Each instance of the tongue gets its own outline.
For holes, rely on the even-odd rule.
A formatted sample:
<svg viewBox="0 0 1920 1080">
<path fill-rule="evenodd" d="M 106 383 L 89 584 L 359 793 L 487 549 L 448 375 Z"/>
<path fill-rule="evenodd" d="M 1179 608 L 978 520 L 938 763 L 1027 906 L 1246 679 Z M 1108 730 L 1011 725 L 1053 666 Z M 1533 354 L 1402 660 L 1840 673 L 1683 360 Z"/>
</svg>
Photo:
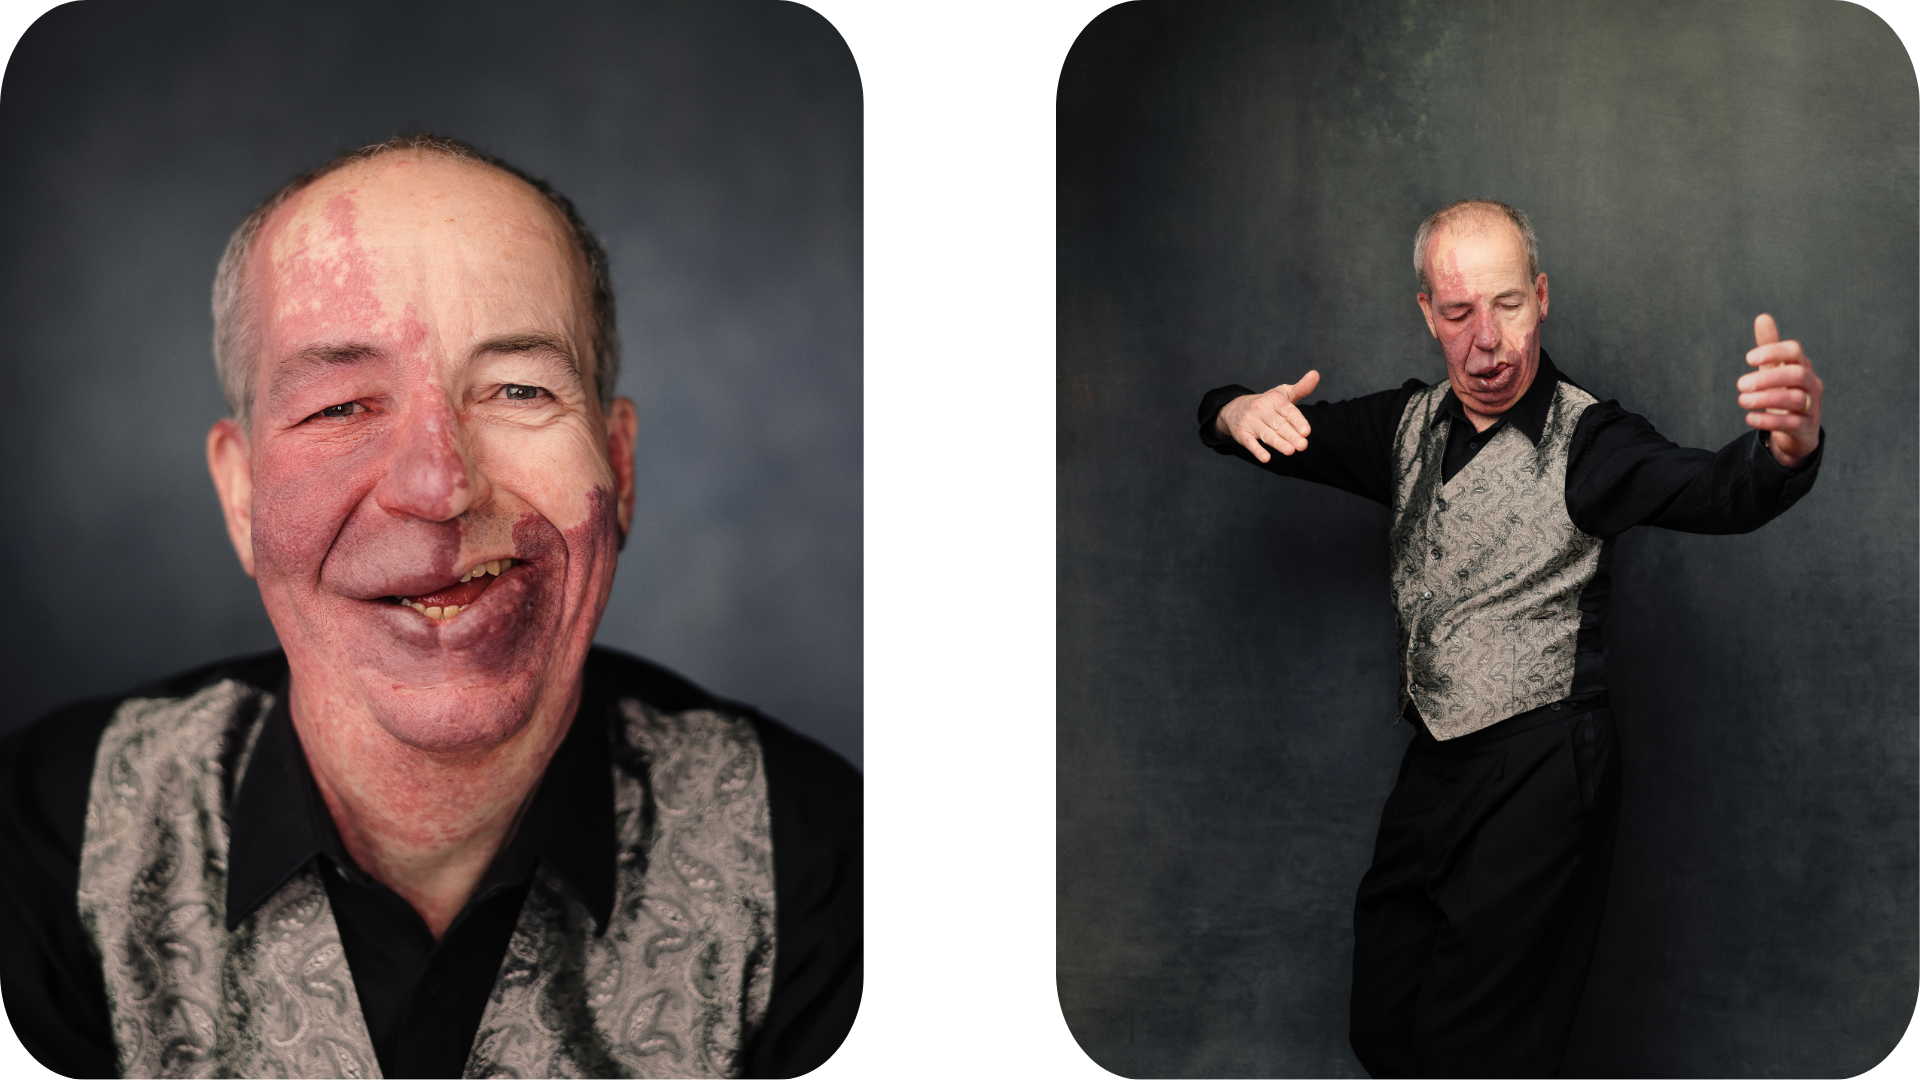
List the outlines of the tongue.
<svg viewBox="0 0 1920 1080">
<path fill-rule="evenodd" d="M 483 575 L 467 582 L 456 584 L 429 594 L 404 598 L 409 604 L 418 603 L 428 607 L 439 607 L 458 606 L 463 608 L 477 600 L 494 579 L 489 575 Z"/>
</svg>

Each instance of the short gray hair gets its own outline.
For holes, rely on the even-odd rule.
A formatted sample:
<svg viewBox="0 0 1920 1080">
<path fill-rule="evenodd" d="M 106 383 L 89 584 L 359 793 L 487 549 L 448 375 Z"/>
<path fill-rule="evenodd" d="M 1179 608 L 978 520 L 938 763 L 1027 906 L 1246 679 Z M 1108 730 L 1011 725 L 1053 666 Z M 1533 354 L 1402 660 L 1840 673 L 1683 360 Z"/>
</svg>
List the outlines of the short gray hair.
<svg viewBox="0 0 1920 1080">
<path fill-rule="evenodd" d="M 591 283 L 593 378 L 603 408 L 612 399 L 621 357 L 608 257 L 602 244 L 585 224 L 571 201 L 545 182 L 461 140 L 417 131 L 340 154 L 317 168 L 301 173 L 256 207 L 235 230 L 220 261 L 213 286 L 214 348 L 216 366 L 230 410 L 243 426 L 249 424 L 257 352 L 261 342 L 260 313 L 252 299 L 246 269 L 261 228 L 268 217 L 296 193 L 339 169 L 393 152 L 422 151 L 498 169 L 530 185 L 562 214 L 586 263 Z"/>
<path fill-rule="evenodd" d="M 1516 228 L 1524 241 L 1528 259 L 1528 277 L 1530 282 L 1537 279 L 1539 266 L 1537 237 L 1525 213 L 1510 205 L 1492 200 L 1469 199 L 1453 202 L 1429 215 L 1419 226 L 1414 240 L 1413 261 L 1422 292 L 1432 293 L 1426 267 L 1427 248 L 1432 234 L 1440 225 L 1457 216 L 1503 217 Z"/>
</svg>

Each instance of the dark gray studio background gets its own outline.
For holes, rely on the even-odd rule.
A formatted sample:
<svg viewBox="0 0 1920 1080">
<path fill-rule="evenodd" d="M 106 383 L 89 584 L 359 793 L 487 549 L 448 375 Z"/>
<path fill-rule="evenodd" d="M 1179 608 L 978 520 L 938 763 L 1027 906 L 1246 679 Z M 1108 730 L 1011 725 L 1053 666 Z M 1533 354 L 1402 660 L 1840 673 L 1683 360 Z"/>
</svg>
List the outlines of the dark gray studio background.
<svg viewBox="0 0 1920 1080">
<path fill-rule="evenodd" d="M 598 640 L 661 662 L 721 694 L 750 702 L 861 762 L 861 691 L 861 89 L 854 61 L 833 27 L 806 7 L 769 0 L 494 2 L 173 2 L 84 0 L 49 11 L 19 42 L 0 93 L 0 302 L 11 417 L 0 433 L 11 493 L 0 558 L 14 568 L 11 615 L 0 624 L 9 692 L 0 702 L 0 731 L 71 697 L 113 691 L 228 654 L 274 647 L 272 629 L 228 542 L 203 460 L 205 430 L 225 411 L 210 359 L 209 286 L 227 236 L 251 207 L 294 174 L 341 151 L 419 127 L 467 139 L 552 182 L 573 199 L 610 251 L 624 350 L 619 390 L 638 402 L 637 513 Z"/>
<path fill-rule="evenodd" d="M 1145 0 L 1108 9 L 1077 40 L 1059 82 L 1058 987 L 1068 1025 L 1095 1061 L 1124 1076 L 1361 1075 L 1346 1041 L 1352 902 L 1409 729 L 1394 726 L 1395 628 L 1387 589 L 1386 508 L 1213 454 L 1195 438 L 1200 395 L 1230 381 L 1264 389 L 1318 366 L 1329 399 L 1445 376 L 1415 303 L 1410 238 L 1425 213 L 1461 196 L 1504 199 L 1533 216 L 1554 300 L 1542 340 L 1558 365 L 1603 399 L 1617 398 L 1681 444 L 1716 448 L 1746 431 L 1733 388 L 1761 310 L 1806 345 L 1825 381 L 1826 464 L 1811 495 L 1760 533 L 1724 538 L 1634 529 L 1619 541 L 1608 635 L 1625 773 L 1623 816 L 1607 917 L 1566 1070 L 1593 1076 L 1849 1076 L 1878 1063 L 1906 1031 L 1916 997 L 1916 671 L 1917 121 L 1915 72 L 1895 34 L 1868 10 L 1837 1 L 1186 3 Z"/>
</svg>

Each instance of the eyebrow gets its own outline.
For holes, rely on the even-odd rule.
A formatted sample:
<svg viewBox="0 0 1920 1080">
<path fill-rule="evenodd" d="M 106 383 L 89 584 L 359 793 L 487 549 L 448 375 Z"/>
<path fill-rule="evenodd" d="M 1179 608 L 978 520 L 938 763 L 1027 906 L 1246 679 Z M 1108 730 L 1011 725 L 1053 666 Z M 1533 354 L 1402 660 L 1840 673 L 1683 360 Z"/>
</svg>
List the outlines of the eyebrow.
<svg viewBox="0 0 1920 1080">
<path fill-rule="evenodd" d="M 283 358 L 277 366 L 278 373 L 283 374 L 296 369 L 317 366 L 339 366 L 351 364 L 378 357 L 381 351 L 370 345 L 358 343 L 312 345 L 296 351 Z"/>
<path fill-rule="evenodd" d="M 575 379 L 584 383 L 584 377 L 578 360 L 563 338 L 557 335 L 541 332 L 525 332 L 502 336 L 482 343 L 474 348 L 472 355 L 477 356 L 489 354 L 544 354 L 563 363 Z"/>
</svg>

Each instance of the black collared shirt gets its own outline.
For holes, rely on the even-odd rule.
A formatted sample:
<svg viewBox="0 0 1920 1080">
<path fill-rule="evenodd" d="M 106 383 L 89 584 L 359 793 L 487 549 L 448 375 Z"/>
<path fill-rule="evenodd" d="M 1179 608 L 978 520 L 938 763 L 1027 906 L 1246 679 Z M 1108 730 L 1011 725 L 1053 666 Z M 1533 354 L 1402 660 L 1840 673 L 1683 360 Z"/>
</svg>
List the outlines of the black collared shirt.
<svg viewBox="0 0 1920 1080">
<path fill-rule="evenodd" d="M 772 819 L 777 950 L 768 1014 L 747 1054 L 747 1076 L 794 1076 L 812 1070 L 836 1050 L 858 1010 L 861 978 L 861 815 L 859 775 L 834 754 L 739 703 L 725 702 L 649 663 L 597 648 L 589 657 L 580 710 L 519 821 L 469 901 L 437 943 L 413 907 L 353 863 L 318 792 L 286 707 L 286 663 L 281 653 L 211 665 L 128 695 L 79 701 L 0 741 L 0 911 L 0 987 L 17 1034 L 43 1064 L 71 1076 L 114 1075 L 116 1060 L 98 962 L 77 915 L 78 864 L 94 755 L 102 730 L 127 696 L 176 697 L 230 677 L 277 693 L 234 797 L 229 849 L 228 926 L 233 927 L 307 864 L 318 863 L 381 1070 L 388 1076 L 460 1076 L 536 866 L 544 866 L 571 890 L 605 931 L 613 903 L 616 849 L 608 738 L 617 698 L 632 695 L 668 711 L 717 706 L 749 716 L 761 741 Z"/>
<path fill-rule="evenodd" d="M 1610 539 L 1636 525 L 1649 525 L 1695 533 L 1742 533 L 1756 529 L 1788 508 L 1813 486 L 1826 441 L 1792 471 L 1780 466 L 1753 429 L 1716 452 L 1682 447 L 1661 436 L 1648 421 L 1609 399 L 1586 408 L 1573 434 L 1566 480 L 1566 506 L 1573 524 L 1588 534 Z M 1334 486 L 1391 507 L 1394 488 L 1392 441 L 1406 403 L 1427 384 L 1412 379 L 1396 389 L 1336 402 L 1299 403 L 1311 427 L 1308 449 L 1288 456 L 1271 451 L 1267 470 Z M 1522 399 L 1485 432 L 1475 432 L 1458 399 L 1450 390 L 1435 422 L 1450 423 L 1442 477 L 1450 480 L 1502 426 L 1511 425 L 1537 444 L 1558 382 L 1579 386 L 1559 371 L 1543 349 L 1535 379 Z M 1214 421 L 1225 403 L 1255 391 L 1234 384 L 1207 393 L 1199 406 L 1200 440 L 1218 452 L 1257 462 L 1247 450 L 1215 430 Z"/>
<path fill-rule="evenodd" d="M 318 790 L 290 717 L 283 678 L 235 798 L 229 853 L 226 926 L 232 930 L 295 874 L 317 859 L 382 1073 L 390 1077 L 458 1076 L 466 1060 L 536 866 L 543 863 L 577 895 L 603 932 L 613 907 L 615 848 L 612 783 L 606 741 L 608 704 L 597 685 L 584 695 L 577 716 L 517 824 L 466 905 L 436 942 L 424 921 L 404 899 L 360 868 L 348 854 Z"/>
</svg>

